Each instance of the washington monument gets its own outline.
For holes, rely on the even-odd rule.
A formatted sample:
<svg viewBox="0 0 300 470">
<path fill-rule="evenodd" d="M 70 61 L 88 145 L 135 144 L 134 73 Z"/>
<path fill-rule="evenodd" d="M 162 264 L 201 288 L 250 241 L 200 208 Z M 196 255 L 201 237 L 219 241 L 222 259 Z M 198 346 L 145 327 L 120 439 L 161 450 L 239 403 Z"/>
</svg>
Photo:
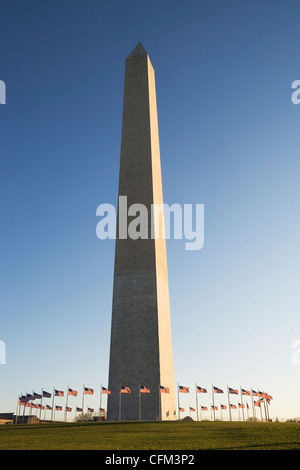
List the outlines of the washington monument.
<svg viewBox="0 0 300 470">
<path fill-rule="evenodd" d="M 148 237 L 142 236 L 134 239 L 119 233 L 120 203 L 118 209 L 114 273 L 109 372 L 109 387 L 107 420 L 163 420 L 176 419 L 176 411 L 170 317 L 169 294 L 166 249 L 162 222 L 159 236 L 151 237 L 151 204 L 163 204 L 163 198 L 154 69 L 143 46 L 139 43 L 126 59 L 124 89 L 119 184 L 119 196 L 126 196 L 128 208 L 134 204 L 142 204 L 148 208 L 149 220 Z M 121 387 L 127 387 L 123 390 L 131 393 L 120 393 Z M 129 214 L 127 224 L 134 219 Z M 149 393 L 139 393 L 145 390 Z"/>
</svg>

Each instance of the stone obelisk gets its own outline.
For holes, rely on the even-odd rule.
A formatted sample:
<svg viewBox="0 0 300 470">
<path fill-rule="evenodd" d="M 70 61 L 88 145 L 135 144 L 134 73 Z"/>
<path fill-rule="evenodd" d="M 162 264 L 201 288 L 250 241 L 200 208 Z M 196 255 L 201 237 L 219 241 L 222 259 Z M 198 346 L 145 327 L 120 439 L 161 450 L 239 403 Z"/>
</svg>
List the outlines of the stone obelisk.
<svg viewBox="0 0 300 470">
<path fill-rule="evenodd" d="M 144 231 L 139 237 L 134 239 L 124 233 L 124 225 L 120 234 L 121 220 L 127 229 L 134 218 L 124 212 L 124 207 L 118 204 L 117 234 L 116 239 L 109 369 L 109 387 L 107 420 L 163 420 L 176 419 L 176 410 L 171 332 L 168 279 L 166 249 L 163 228 L 159 230 L 151 224 L 151 205 L 163 203 L 160 154 L 154 69 L 143 46 L 139 43 L 126 59 L 125 72 L 119 182 L 119 196 L 126 196 L 128 209 L 134 204 L 143 204 L 148 210 L 148 231 L 146 237 Z M 139 393 L 140 385 L 150 389 L 150 393 Z M 120 387 L 129 387 L 130 394 L 120 393 Z M 159 390 L 161 386 L 169 389 L 169 393 L 163 393 Z"/>
</svg>

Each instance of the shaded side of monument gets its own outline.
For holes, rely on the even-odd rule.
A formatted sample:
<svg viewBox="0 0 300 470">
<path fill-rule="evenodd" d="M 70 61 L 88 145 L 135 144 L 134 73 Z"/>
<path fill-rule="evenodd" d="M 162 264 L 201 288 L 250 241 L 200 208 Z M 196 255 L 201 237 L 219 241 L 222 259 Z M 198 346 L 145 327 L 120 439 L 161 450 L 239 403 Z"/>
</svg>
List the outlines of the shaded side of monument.
<svg viewBox="0 0 300 470">
<path fill-rule="evenodd" d="M 163 204 L 160 154 L 154 69 L 143 47 L 140 42 L 126 59 L 124 89 L 119 184 L 119 196 L 127 196 L 127 206 L 134 204 L 142 204 L 148 208 L 148 237 L 135 239 L 119 237 L 120 205 L 118 209 L 117 232 L 115 255 L 110 352 L 109 373 L 109 388 L 107 420 L 159 420 L 176 419 L 176 409 L 173 364 L 166 245 L 162 229 L 159 236 L 154 239 L 151 235 L 151 204 Z M 140 385 L 150 389 L 150 393 L 139 394 Z M 131 394 L 120 394 L 120 387 L 128 387 Z M 160 386 L 169 389 L 169 393 L 161 393 Z M 128 224 L 136 217 L 128 217 Z"/>
</svg>

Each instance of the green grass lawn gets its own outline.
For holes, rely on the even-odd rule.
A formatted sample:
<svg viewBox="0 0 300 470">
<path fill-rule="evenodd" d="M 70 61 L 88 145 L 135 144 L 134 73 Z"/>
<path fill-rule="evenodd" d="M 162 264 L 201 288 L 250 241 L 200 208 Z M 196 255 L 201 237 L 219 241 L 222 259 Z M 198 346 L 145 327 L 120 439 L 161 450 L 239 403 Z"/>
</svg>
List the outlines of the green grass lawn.
<svg viewBox="0 0 300 470">
<path fill-rule="evenodd" d="M 285 450 L 300 449 L 300 423 L 276 423 L 216 422 L 131 422 L 117 423 L 111 422 L 95 423 L 51 423 L 10 425 L 0 426 L 0 450 L 81 450 L 85 449 L 106 450 L 227 450 Z"/>
</svg>

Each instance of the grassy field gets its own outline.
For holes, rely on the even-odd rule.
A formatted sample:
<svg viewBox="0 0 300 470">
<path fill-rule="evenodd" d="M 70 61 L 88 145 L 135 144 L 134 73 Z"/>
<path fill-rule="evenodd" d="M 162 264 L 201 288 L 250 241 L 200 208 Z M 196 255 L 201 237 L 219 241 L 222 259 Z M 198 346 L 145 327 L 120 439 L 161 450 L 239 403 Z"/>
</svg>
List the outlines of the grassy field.
<svg viewBox="0 0 300 470">
<path fill-rule="evenodd" d="M 0 427 L 0 450 L 151 450 L 287 450 L 300 449 L 300 423 L 265 423 L 227 422 L 153 422 L 91 423 L 46 423 L 26 425 L 8 425 Z"/>
</svg>

